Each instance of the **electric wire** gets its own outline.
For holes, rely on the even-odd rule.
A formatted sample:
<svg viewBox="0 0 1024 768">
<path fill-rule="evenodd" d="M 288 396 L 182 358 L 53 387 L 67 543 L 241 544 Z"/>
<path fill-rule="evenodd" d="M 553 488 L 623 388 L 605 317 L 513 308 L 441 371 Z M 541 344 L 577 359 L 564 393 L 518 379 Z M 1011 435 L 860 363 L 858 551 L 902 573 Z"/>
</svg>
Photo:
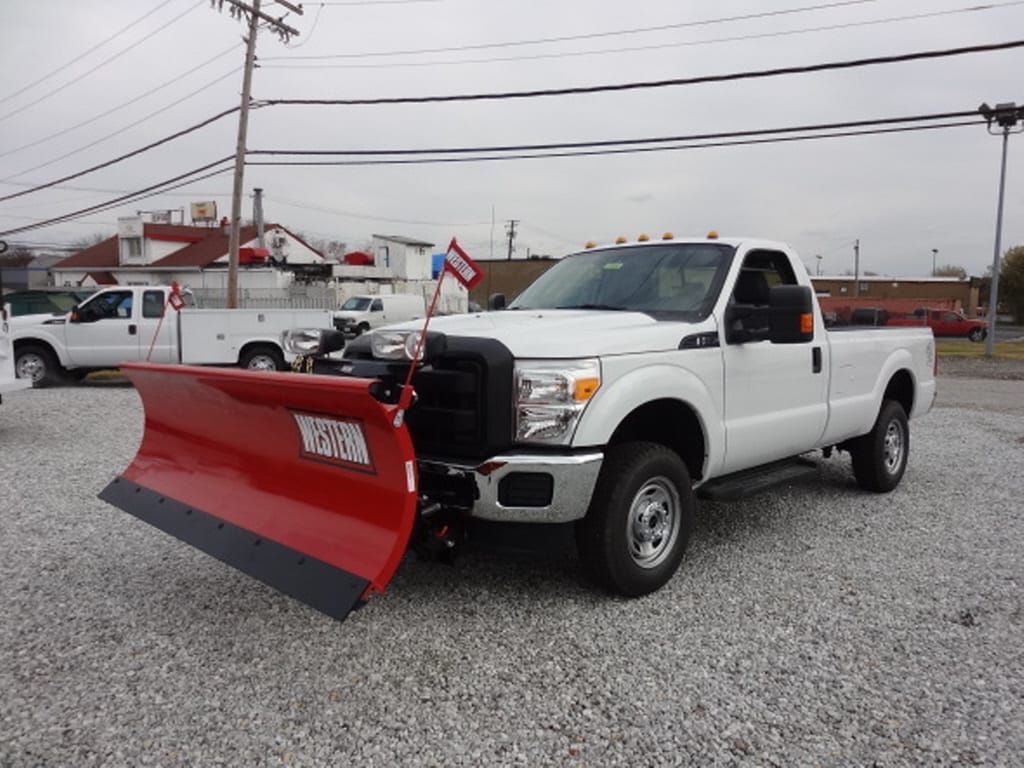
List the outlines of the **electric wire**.
<svg viewBox="0 0 1024 768">
<path fill-rule="evenodd" d="M 469 157 L 462 156 L 452 157 L 412 158 L 364 160 L 347 160 L 247 161 L 245 165 L 258 166 L 358 166 L 436 164 L 578 157 L 645 153 L 734 146 L 745 146 L 855 136 L 865 136 L 912 132 L 979 125 L 983 120 L 971 120 L 930 124 L 819 133 L 804 135 L 790 135 L 767 138 L 754 138 L 659 146 L 621 147 L 534 153 L 522 153 Z"/>
<path fill-rule="evenodd" d="M 19 114 L 51 97 L 92 74 L 108 64 L 124 55 L 164 30 L 203 4 L 204 0 L 200 0 L 183 12 L 112 56 L 109 57 L 85 72 L 47 92 L 30 102 L 12 111 L 0 116 L 0 123 L 12 117 Z"/>
<path fill-rule="evenodd" d="M 123 204 L 164 193 L 165 189 L 172 190 L 233 170 L 229 167 L 215 170 L 206 174 L 202 173 L 234 159 L 232 154 L 207 164 L 149 186 L 101 203 L 32 224 L 3 231 L 0 231 L 0 237 L 46 227 L 80 218 L 84 216 L 108 210 Z"/>
<path fill-rule="evenodd" d="M 137 156 L 209 125 L 226 116 L 239 111 L 240 107 L 232 107 L 202 121 L 142 147 L 86 169 L 18 192 L 0 196 L 0 202 L 24 196 L 38 191 L 56 186 L 66 181 L 72 180 L 111 166 L 130 158 Z"/>
<path fill-rule="evenodd" d="M 238 49 L 238 44 L 234 44 L 229 48 L 177 75 L 170 78 L 163 84 L 151 89 L 116 106 L 107 109 L 86 120 L 67 127 L 55 133 L 37 139 L 29 143 L 5 151 L 0 153 L 0 158 L 34 147 L 95 122 L 132 105 L 166 88 L 173 86 L 183 79 L 217 60 Z M 175 102 L 176 104 L 201 91 L 201 89 Z"/>
<path fill-rule="evenodd" d="M 115 39 L 150 16 L 169 4 L 173 0 L 164 0 L 140 17 L 131 22 L 100 42 L 53 70 L 0 99 L 1 105 L 53 77 Z"/>
<path fill-rule="evenodd" d="M 774 68 L 680 78 L 589 86 L 488 93 L 337 99 L 266 99 L 255 102 L 262 106 L 293 105 L 340 106 L 440 103 L 502 100 L 614 92 L 724 82 L 849 69 L 872 66 L 1007 50 L 1024 46 L 1024 39 L 1007 42 L 920 51 L 909 53 Z"/>
<path fill-rule="evenodd" d="M 407 67 L 442 66 L 454 66 L 466 64 L 504 63 L 518 61 L 529 61 L 638 52 L 739 42 L 867 27 L 953 15 L 995 10 L 1024 4 L 1024 0 L 1011 0 L 1007 2 L 995 3 L 892 17 L 793 29 L 716 38 L 593 50 L 544 53 L 499 57 L 380 63 L 318 64 L 265 64 L 266 69 L 283 70 L 330 69 L 391 69 Z"/>
<path fill-rule="evenodd" d="M 165 106 L 151 112 L 135 121 L 124 125 L 115 131 L 80 147 L 52 158 L 45 162 L 21 171 L 1 181 L 9 181 L 57 163 L 61 161 L 111 139 L 158 116 L 165 115 L 169 108 Z M 215 79 L 206 82 L 199 88 L 180 98 L 173 104 L 176 106 L 202 93 L 208 92 L 210 87 L 236 74 L 243 67 L 237 67 Z"/>
<path fill-rule="evenodd" d="M 264 195 L 265 200 L 279 205 L 351 218 L 389 223 L 418 225 L 425 226 L 475 226 L 490 223 L 488 221 L 453 223 L 449 222 L 438 222 L 410 219 L 406 219 L 376 216 L 358 213 L 346 210 L 328 207 L 306 202 L 293 200 L 276 196 Z"/>
<path fill-rule="evenodd" d="M 808 124 L 778 128 L 764 128 L 725 132 L 625 139 L 615 139 L 518 145 L 501 145 L 470 147 L 440 147 L 416 149 L 382 149 L 334 150 L 299 149 L 248 150 L 247 154 L 254 156 L 271 155 L 315 156 L 332 155 L 361 156 L 400 155 L 466 154 L 489 152 L 506 152 L 588 148 L 630 145 L 660 144 L 683 141 L 695 141 L 726 138 L 735 138 L 839 129 L 871 127 L 892 124 L 916 123 L 972 117 L 981 121 L 977 110 L 959 110 L 946 112 L 828 123 Z"/>
<path fill-rule="evenodd" d="M 290 57 L 267 57 L 262 61 L 291 60 L 317 60 L 376 57 L 441 53 L 546 44 L 556 42 L 566 42 L 662 31 L 740 21 L 746 21 L 840 7 L 873 3 L 878 0 L 834 0 L 836 1 L 788 9 L 758 12 L 713 19 L 658 25 L 628 29 L 552 37 L 529 40 L 511 41 L 395 51 L 316 55 L 309 55 Z"/>
</svg>

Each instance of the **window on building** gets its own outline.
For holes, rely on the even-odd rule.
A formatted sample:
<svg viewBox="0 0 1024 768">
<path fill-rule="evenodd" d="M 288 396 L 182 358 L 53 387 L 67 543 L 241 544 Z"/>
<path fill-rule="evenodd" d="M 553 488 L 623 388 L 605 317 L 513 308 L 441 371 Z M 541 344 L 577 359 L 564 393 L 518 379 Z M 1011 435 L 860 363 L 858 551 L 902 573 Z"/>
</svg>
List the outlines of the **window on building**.
<svg viewBox="0 0 1024 768">
<path fill-rule="evenodd" d="M 142 238 L 138 237 L 125 237 L 121 239 L 124 259 L 142 259 Z"/>
</svg>

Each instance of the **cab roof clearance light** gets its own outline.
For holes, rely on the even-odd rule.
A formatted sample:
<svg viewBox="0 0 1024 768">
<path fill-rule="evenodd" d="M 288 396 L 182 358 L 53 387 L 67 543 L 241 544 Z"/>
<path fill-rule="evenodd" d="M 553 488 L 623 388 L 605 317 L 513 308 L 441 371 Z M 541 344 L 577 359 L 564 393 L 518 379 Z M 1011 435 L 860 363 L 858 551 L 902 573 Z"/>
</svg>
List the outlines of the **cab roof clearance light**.
<svg viewBox="0 0 1024 768">
<path fill-rule="evenodd" d="M 618 236 L 615 240 L 615 244 L 623 244 L 627 242 L 628 241 L 626 237 L 622 236 Z"/>
<path fill-rule="evenodd" d="M 665 241 L 674 239 L 674 236 L 672 232 L 665 232 L 664 234 L 663 232 L 661 239 Z"/>
<path fill-rule="evenodd" d="M 640 234 L 638 237 L 638 242 L 646 242 L 650 239 L 648 235 L 646 234 Z"/>
<path fill-rule="evenodd" d="M 707 233 L 707 239 L 712 239 L 710 240 L 718 239 L 719 235 L 719 234 L 716 230 L 712 230 Z"/>
</svg>

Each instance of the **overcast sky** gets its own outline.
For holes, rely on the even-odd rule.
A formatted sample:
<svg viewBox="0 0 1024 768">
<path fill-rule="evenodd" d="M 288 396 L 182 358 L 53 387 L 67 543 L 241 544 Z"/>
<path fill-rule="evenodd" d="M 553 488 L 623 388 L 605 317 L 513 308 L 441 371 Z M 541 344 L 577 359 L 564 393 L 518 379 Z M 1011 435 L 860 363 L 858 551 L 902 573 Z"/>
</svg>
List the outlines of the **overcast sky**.
<svg viewBox="0 0 1024 768">
<path fill-rule="evenodd" d="M 992 261 L 1001 142 L 980 125 L 939 130 L 797 142 L 610 155 L 441 164 L 297 167 L 248 166 L 243 216 L 250 217 L 252 187 L 265 189 L 265 218 L 311 237 L 343 240 L 355 249 L 375 233 L 398 234 L 443 244 L 455 235 L 474 257 L 504 256 L 506 221 L 518 219 L 517 253 L 568 254 L 589 240 L 662 233 L 748 235 L 788 241 L 813 272 L 819 255 L 826 275 L 853 269 L 853 241 L 861 240 L 861 269 L 897 276 L 927 275 L 934 255 L 979 276 Z M 671 79 L 1004 42 L 1024 37 L 1024 2 L 1000 0 L 977 11 L 979 0 L 632 0 L 524 0 L 506 4 L 468 0 L 338 0 L 304 5 L 305 15 L 286 18 L 301 34 L 286 44 L 264 31 L 258 37 L 254 99 L 391 97 L 503 92 Z M 823 73 L 583 95 L 454 103 L 356 106 L 272 106 L 251 112 L 248 149 L 410 149 L 637 139 L 971 110 L 983 102 L 1024 101 L 1024 48 Z M 190 126 L 239 103 L 244 55 L 243 25 L 205 0 L 49 0 L 6 4 L 0 63 L 0 197 L 81 170 Z M 74 211 L 176 176 L 234 152 L 237 124 L 234 114 L 151 152 L 47 190 L 0 203 L 0 231 Z M 230 213 L 231 172 L 162 195 L 59 225 L 7 237 L 9 241 L 48 244 L 115 232 L 117 216 L 211 200 Z M 1024 141 L 1010 138 L 1003 245 L 1024 244 Z M 278 16 L 284 9 L 264 0 L 263 7 Z"/>
</svg>

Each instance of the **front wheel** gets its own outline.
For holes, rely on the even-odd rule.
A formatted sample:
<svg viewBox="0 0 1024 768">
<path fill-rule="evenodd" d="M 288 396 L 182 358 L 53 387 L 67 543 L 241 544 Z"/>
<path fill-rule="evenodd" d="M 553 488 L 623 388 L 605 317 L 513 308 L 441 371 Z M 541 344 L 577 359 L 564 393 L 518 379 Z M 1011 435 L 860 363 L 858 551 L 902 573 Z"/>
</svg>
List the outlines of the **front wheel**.
<svg viewBox="0 0 1024 768">
<path fill-rule="evenodd" d="M 683 557 L 694 522 L 695 502 L 688 471 L 678 454 L 662 445 L 648 442 L 630 442 L 611 447 L 608 451 L 586 516 L 576 524 L 576 539 L 582 567 L 589 578 L 608 591 L 628 597 L 645 595 L 662 587 L 674 575 Z"/>
<path fill-rule="evenodd" d="M 973 342 L 980 342 L 984 340 L 987 334 L 985 329 L 981 328 L 974 328 L 969 331 L 968 335 L 968 339 Z"/>
<path fill-rule="evenodd" d="M 285 364 L 283 356 L 279 350 L 268 346 L 258 346 L 246 350 L 242 355 L 239 361 L 239 366 L 247 370 L 274 371 L 284 370 Z"/>
<path fill-rule="evenodd" d="M 46 347 L 35 345 L 27 345 L 16 349 L 14 364 L 16 377 L 30 380 L 34 387 L 44 387 L 59 384 L 62 378 L 61 368 L 55 355 Z"/>
<path fill-rule="evenodd" d="M 901 404 L 893 400 L 885 400 L 871 432 L 855 440 L 850 449 L 854 473 L 858 484 L 866 490 L 882 493 L 891 491 L 899 484 L 907 466 L 910 442 L 907 416 Z"/>
</svg>

